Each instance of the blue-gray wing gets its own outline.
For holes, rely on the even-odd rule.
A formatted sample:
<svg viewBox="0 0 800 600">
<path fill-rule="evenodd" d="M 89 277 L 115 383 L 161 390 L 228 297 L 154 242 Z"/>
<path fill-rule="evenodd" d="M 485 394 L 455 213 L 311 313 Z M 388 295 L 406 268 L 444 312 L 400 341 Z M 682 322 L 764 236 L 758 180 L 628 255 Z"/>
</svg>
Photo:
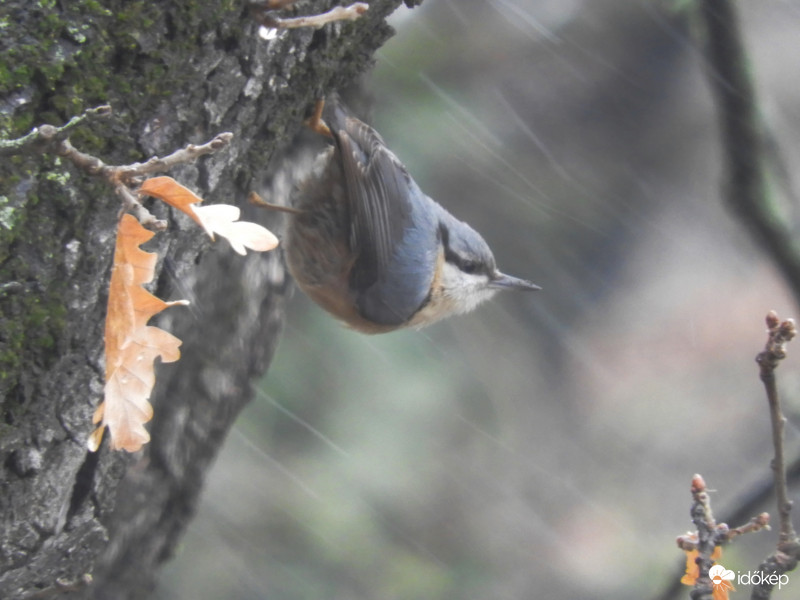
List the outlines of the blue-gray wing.
<svg viewBox="0 0 800 600">
<path fill-rule="evenodd" d="M 430 200 L 424 196 L 399 160 L 387 149 L 379 135 L 371 127 L 348 115 L 338 103 L 328 109 L 325 119 L 333 135 L 342 164 L 351 220 L 350 244 L 356 258 L 350 276 L 350 286 L 360 313 L 373 322 L 389 325 L 399 325 L 409 320 L 424 304 L 430 292 L 437 257 L 438 239 L 438 220 L 435 211 L 427 210 Z"/>
</svg>

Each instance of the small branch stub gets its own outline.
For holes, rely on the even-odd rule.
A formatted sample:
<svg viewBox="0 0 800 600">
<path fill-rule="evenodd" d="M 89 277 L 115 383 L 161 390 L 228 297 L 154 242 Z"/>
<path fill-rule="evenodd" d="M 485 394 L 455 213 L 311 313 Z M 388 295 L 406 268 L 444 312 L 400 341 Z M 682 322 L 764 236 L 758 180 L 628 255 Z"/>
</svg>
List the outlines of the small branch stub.
<svg viewBox="0 0 800 600">
<path fill-rule="evenodd" d="M 329 23 L 347 20 L 356 20 L 368 10 L 369 4 L 362 2 L 357 2 L 347 6 L 336 6 L 329 11 L 321 14 L 295 17 L 280 17 L 274 14 L 274 11 L 291 6 L 297 0 L 268 0 L 260 2 L 254 2 L 250 4 L 251 15 L 262 27 L 274 29 L 309 28 L 320 28 Z"/>
</svg>

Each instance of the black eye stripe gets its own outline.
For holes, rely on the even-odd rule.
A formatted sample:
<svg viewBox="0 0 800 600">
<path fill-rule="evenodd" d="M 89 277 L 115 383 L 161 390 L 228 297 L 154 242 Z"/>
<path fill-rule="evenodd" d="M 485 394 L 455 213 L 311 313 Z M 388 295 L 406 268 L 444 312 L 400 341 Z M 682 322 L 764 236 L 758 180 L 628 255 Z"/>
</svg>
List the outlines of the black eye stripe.
<svg viewBox="0 0 800 600">
<path fill-rule="evenodd" d="M 445 257 L 448 262 L 458 267 L 458 269 L 467 274 L 475 274 L 484 271 L 484 266 L 478 261 L 465 258 L 451 251 L 446 250 Z"/>
<path fill-rule="evenodd" d="M 450 233 L 446 226 L 440 223 L 439 232 L 440 239 L 444 248 L 445 260 L 449 263 L 454 265 L 461 271 L 467 274 L 473 274 L 484 273 L 488 274 L 492 271 L 493 265 L 486 262 L 482 261 L 480 257 L 472 256 L 467 257 L 462 254 L 455 251 L 450 245 Z"/>
<path fill-rule="evenodd" d="M 470 274 L 474 274 L 480 269 L 480 265 L 476 262 L 472 261 L 463 261 L 458 267 L 464 272 Z"/>
</svg>

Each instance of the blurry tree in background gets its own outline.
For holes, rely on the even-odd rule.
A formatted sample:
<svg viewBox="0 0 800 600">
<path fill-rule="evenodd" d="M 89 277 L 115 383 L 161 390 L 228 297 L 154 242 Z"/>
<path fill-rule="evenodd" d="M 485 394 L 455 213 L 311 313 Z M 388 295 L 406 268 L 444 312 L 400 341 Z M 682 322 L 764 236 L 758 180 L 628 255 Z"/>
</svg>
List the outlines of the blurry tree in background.
<svg viewBox="0 0 800 600">
<path fill-rule="evenodd" d="M 723 204 L 719 183 L 725 175 L 715 109 L 707 76 L 716 77 L 695 38 L 695 3 L 649 0 L 434 0 L 393 17 L 399 34 L 382 49 L 368 86 L 374 98 L 372 121 L 427 193 L 485 234 L 502 269 L 533 280 L 545 289 L 533 297 L 502 297 L 471 315 L 418 331 L 369 338 L 347 331 L 299 296 L 292 298 L 286 330 L 256 403 L 246 409 L 212 473 L 202 506 L 178 558 L 165 569 L 159 597 L 304 599 L 641 598 L 669 586 L 682 559 L 674 537 L 690 527 L 688 483 L 696 471 L 712 483 L 718 516 L 737 506 L 744 494 L 768 479 L 772 445 L 763 395 L 753 357 L 763 345 L 763 317 L 770 308 L 789 317 L 797 306 L 784 279 Z M 794 75 L 800 50 L 800 10 L 793 1 L 738 2 L 763 114 L 790 170 L 800 162 L 800 88 Z M 775 545 L 774 535 L 761 532 L 726 548 L 724 565 L 734 570 L 752 570 Z M 797 358 L 790 353 L 780 377 L 787 401 L 787 453 L 800 452 Z M 772 597 L 796 597 L 791 585 Z"/>
</svg>

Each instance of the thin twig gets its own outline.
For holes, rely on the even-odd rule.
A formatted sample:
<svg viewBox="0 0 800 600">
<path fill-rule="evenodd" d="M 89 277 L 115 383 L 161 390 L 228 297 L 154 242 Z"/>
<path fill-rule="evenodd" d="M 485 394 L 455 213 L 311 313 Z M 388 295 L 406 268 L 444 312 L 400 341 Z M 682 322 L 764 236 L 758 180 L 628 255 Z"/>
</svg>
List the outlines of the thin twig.
<svg viewBox="0 0 800 600">
<path fill-rule="evenodd" d="M 793 291 L 796 301 L 800 304 L 800 245 L 796 244 L 798 223 L 780 215 L 770 194 L 767 166 L 772 167 L 790 197 L 794 197 L 793 187 L 776 141 L 761 121 L 751 65 L 744 43 L 735 1 L 729 0 L 699 0 L 696 4 L 699 27 L 695 29 L 707 60 L 707 77 L 717 109 L 726 174 L 725 199 L 754 238 L 764 246 Z M 771 490 L 772 486 L 768 484 L 760 487 L 736 511 L 737 515 L 748 514 Z M 678 584 L 674 583 L 652 600 L 666 600 L 677 596 Z M 800 461 L 795 460 L 796 472 L 800 473 Z"/>
<path fill-rule="evenodd" d="M 773 441 L 775 455 L 772 464 L 779 521 L 779 539 L 776 550 L 761 563 L 759 570 L 762 574 L 779 576 L 794 569 L 800 559 L 800 540 L 796 533 L 791 520 L 792 501 L 789 499 L 784 454 L 784 427 L 786 419 L 783 415 L 775 377 L 775 370 L 786 355 L 786 344 L 796 336 L 795 322 L 791 319 L 780 321 L 776 312 L 772 311 L 765 317 L 769 336 L 764 350 L 756 356 L 756 360 L 760 369 L 760 377 L 764 385 L 769 406 Z M 769 598 L 776 581 L 774 577 L 762 577 L 760 584 L 754 587 L 751 598 L 762 600 Z"/>
<path fill-rule="evenodd" d="M 679 584 L 692 585 L 693 589 L 690 596 L 693 600 L 709 600 L 715 597 L 716 588 L 727 585 L 725 581 L 716 581 L 711 579 L 709 571 L 714 564 L 714 560 L 719 556 L 718 548 L 725 545 L 740 535 L 769 528 L 769 514 L 761 513 L 742 526 L 731 528 L 725 523 L 717 523 L 713 515 L 706 483 L 701 475 L 697 474 L 692 477 L 691 487 L 692 499 L 691 515 L 697 531 L 679 536 L 676 541 L 679 548 L 687 552 L 689 562 L 694 556 L 694 567 L 687 562 L 686 573 L 680 580 Z M 666 598 L 678 595 L 674 590 L 668 596 L 665 592 L 661 597 Z"/>
<path fill-rule="evenodd" d="M 697 530 L 697 538 L 696 549 L 698 553 L 696 564 L 698 565 L 699 573 L 690 596 L 694 600 L 712 600 L 713 586 L 708 574 L 709 569 L 713 564 L 712 555 L 718 543 L 717 536 L 717 528 L 710 505 L 710 499 L 703 478 L 699 475 L 695 475 L 692 480 L 691 490 L 693 501 L 690 513 L 694 524 Z"/>
<path fill-rule="evenodd" d="M 121 213 L 128 212 L 134 215 L 141 224 L 146 227 L 153 230 L 160 231 L 166 230 L 168 222 L 158 219 L 143 206 L 136 195 L 125 185 L 121 184 L 114 185 L 115 191 L 122 201 L 122 208 Z"/>
<path fill-rule="evenodd" d="M 362 2 L 357 2 L 347 6 L 338 6 L 325 13 L 298 17 L 278 17 L 273 11 L 293 4 L 295 0 L 287 0 L 279 1 L 272 0 L 265 2 L 255 2 L 250 5 L 251 13 L 256 21 L 264 27 L 288 29 L 293 28 L 320 28 L 329 23 L 346 20 L 356 20 L 368 10 L 369 4 Z"/>
<path fill-rule="evenodd" d="M 769 529 L 770 516 L 767 512 L 763 512 L 754 517 L 747 523 L 741 526 L 731 529 L 727 537 L 729 541 L 740 535 L 752 532 L 756 532 L 765 529 Z"/>
<path fill-rule="evenodd" d="M 84 123 L 107 117 L 111 114 L 111 108 L 108 104 L 85 110 L 83 114 L 71 118 L 69 122 L 60 127 L 49 125 L 44 125 L 35 128 L 28 134 L 20 138 L 10 140 L 0 139 L 0 156 L 18 154 L 29 150 L 42 151 L 41 149 L 61 140 L 65 140 L 72 130 Z"/>
<path fill-rule="evenodd" d="M 731 529 L 724 523 L 716 524 L 715 545 L 717 546 L 724 545 L 740 535 L 759 531 L 763 529 L 770 529 L 769 521 L 770 521 L 769 513 L 764 512 L 753 517 L 744 525 Z M 676 540 L 678 547 L 685 551 L 689 551 L 698 550 L 698 533 L 689 533 L 679 536 Z M 711 507 L 707 507 L 709 511 Z"/>
<path fill-rule="evenodd" d="M 771 476 L 759 482 L 742 494 L 734 501 L 722 519 L 725 523 L 738 522 L 746 519 L 762 506 L 771 498 L 774 491 L 774 478 Z M 651 600 L 673 600 L 683 596 L 683 587 L 680 581 L 681 576 L 685 568 L 685 560 L 676 561 L 675 567 L 666 579 L 668 583 L 648 599 Z M 787 482 L 800 477 L 800 457 L 795 457 L 791 464 L 787 467 Z M 683 549 L 694 549 L 694 547 L 684 548 L 685 544 L 694 544 L 693 540 L 686 536 L 681 537 L 678 544 Z M 751 518 L 750 522 L 759 519 L 767 519 L 764 528 L 769 528 L 767 512 Z M 732 538 L 735 533 L 739 528 L 731 529 Z"/>
<path fill-rule="evenodd" d="M 111 106 L 103 105 L 86 111 L 81 115 L 73 118 L 66 124 L 60 127 L 45 124 L 34 129 L 26 136 L 13 140 L 0 140 L 0 155 L 36 151 L 42 153 L 51 153 L 69 160 L 81 170 L 90 175 L 104 178 L 111 184 L 123 203 L 123 210 L 132 213 L 144 226 L 160 231 L 167 227 L 166 221 L 156 219 L 140 202 L 131 188 L 139 183 L 141 178 L 154 173 L 164 172 L 177 165 L 189 163 L 204 155 L 218 151 L 228 146 L 233 137 L 233 133 L 227 132 L 221 133 L 207 143 L 199 145 L 191 144 L 164 157 L 152 157 L 147 162 L 120 166 L 108 165 L 100 159 L 75 148 L 67 138 L 69 132 L 82 123 L 111 115 Z"/>
<path fill-rule="evenodd" d="M 786 420 L 782 413 L 774 371 L 786 355 L 786 344 L 796 336 L 795 322 L 791 319 L 781 322 L 775 312 L 771 311 L 766 318 L 768 330 L 768 340 L 764 351 L 757 355 L 756 360 L 760 368 L 760 377 L 764 385 L 769 405 L 775 455 L 772 464 L 775 482 L 775 489 L 780 521 L 780 540 L 784 541 L 797 537 L 791 521 L 791 512 L 792 504 L 788 497 L 784 451 L 784 426 Z"/>
<path fill-rule="evenodd" d="M 114 167 L 117 177 L 123 181 L 128 181 L 133 178 L 160 172 L 165 172 L 175 166 L 192 162 L 201 156 L 215 152 L 226 147 L 233 138 L 233 133 L 225 132 L 219 134 L 207 143 L 199 145 L 190 144 L 164 157 L 153 157 L 144 163 L 136 163 L 126 166 Z"/>
<path fill-rule="evenodd" d="M 43 151 L 48 151 L 71 161 L 77 167 L 89 175 L 100 176 L 108 179 L 110 174 L 114 169 L 114 167 L 107 165 L 100 159 L 94 156 L 80 151 L 74 147 L 68 139 L 62 140 L 53 140 L 51 146 L 44 148 Z"/>
</svg>

